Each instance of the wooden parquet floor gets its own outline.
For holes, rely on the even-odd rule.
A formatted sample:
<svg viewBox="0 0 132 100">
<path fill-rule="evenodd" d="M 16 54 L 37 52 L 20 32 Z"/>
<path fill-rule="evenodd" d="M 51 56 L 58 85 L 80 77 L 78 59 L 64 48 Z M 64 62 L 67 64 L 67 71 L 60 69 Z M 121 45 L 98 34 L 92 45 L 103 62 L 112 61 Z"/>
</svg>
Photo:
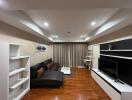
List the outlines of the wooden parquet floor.
<svg viewBox="0 0 132 100">
<path fill-rule="evenodd" d="M 58 88 L 41 88 L 31 89 L 29 93 L 26 94 L 22 100 L 111 100 L 107 95 L 97 84 L 92 78 L 89 71 L 87 70 L 89 69 L 81 68 L 72 68 L 72 75 L 70 76 L 65 76 L 64 81 L 64 83 L 62 87 Z"/>
</svg>

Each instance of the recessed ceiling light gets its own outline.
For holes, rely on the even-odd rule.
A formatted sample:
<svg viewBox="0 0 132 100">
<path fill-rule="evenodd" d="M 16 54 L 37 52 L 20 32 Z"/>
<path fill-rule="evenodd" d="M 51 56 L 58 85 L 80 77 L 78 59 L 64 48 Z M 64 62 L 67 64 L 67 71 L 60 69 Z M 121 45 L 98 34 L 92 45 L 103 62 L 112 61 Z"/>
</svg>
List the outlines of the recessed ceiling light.
<svg viewBox="0 0 132 100">
<path fill-rule="evenodd" d="M 97 23 L 93 21 L 91 24 L 91 26 L 95 26 L 96 24 Z"/>
<path fill-rule="evenodd" d="M 52 38 L 58 38 L 58 35 L 51 35 Z"/>
<path fill-rule="evenodd" d="M 80 38 L 85 38 L 87 36 L 85 35 L 81 35 Z"/>
<path fill-rule="evenodd" d="M 46 22 L 44 22 L 44 26 L 48 27 L 50 25 Z"/>
<path fill-rule="evenodd" d="M 53 38 L 52 37 L 48 37 L 49 40 L 53 41 Z"/>
</svg>

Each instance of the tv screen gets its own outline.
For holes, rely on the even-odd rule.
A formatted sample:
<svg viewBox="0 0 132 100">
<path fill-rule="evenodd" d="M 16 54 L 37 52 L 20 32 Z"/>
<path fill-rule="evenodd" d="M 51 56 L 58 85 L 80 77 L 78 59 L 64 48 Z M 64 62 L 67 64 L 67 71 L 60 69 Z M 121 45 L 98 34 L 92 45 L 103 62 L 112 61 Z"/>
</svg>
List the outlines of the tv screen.
<svg viewBox="0 0 132 100">
<path fill-rule="evenodd" d="M 120 59 L 119 62 L 118 75 L 119 80 L 120 80 L 132 86 L 132 60 L 126 59 Z"/>
<path fill-rule="evenodd" d="M 100 70 L 106 74 L 112 77 L 113 78 L 117 79 L 118 75 L 118 63 L 114 61 L 110 60 L 106 60 L 106 59 L 99 58 L 99 70 Z"/>
</svg>

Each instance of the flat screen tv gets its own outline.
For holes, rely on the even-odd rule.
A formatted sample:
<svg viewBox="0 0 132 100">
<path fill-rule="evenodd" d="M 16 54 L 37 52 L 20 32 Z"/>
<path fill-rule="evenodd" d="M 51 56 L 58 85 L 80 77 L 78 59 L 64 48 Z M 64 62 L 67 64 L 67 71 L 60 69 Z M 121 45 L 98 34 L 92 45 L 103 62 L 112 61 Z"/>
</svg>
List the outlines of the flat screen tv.
<svg viewBox="0 0 132 100">
<path fill-rule="evenodd" d="M 118 63 L 114 61 L 110 60 L 106 60 L 106 59 L 99 58 L 99 70 L 103 72 L 116 80 L 118 79 Z"/>
<path fill-rule="evenodd" d="M 119 62 L 118 75 L 119 80 L 120 80 L 132 86 L 132 60 L 130 59 L 119 59 L 118 62 Z"/>
</svg>

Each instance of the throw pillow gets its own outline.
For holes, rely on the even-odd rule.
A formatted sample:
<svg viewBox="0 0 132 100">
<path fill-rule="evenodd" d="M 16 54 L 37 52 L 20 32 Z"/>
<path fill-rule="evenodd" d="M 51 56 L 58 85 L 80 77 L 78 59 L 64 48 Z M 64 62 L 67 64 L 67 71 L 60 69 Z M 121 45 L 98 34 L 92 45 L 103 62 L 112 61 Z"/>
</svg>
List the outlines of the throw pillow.
<svg viewBox="0 0 132 100">
<path fill-rule="evenodd" d="M 47 65 L 47 69 L 49 69 L 53 66 L 50 66 L 53 64 L 49 63 Z"/>
<path fill-rule="evenodd" d="M 37 72 L 37 78 L 39 78 L 43 76 L 44 72 L 43 67 L 41 67 Z"/>
</svg>

